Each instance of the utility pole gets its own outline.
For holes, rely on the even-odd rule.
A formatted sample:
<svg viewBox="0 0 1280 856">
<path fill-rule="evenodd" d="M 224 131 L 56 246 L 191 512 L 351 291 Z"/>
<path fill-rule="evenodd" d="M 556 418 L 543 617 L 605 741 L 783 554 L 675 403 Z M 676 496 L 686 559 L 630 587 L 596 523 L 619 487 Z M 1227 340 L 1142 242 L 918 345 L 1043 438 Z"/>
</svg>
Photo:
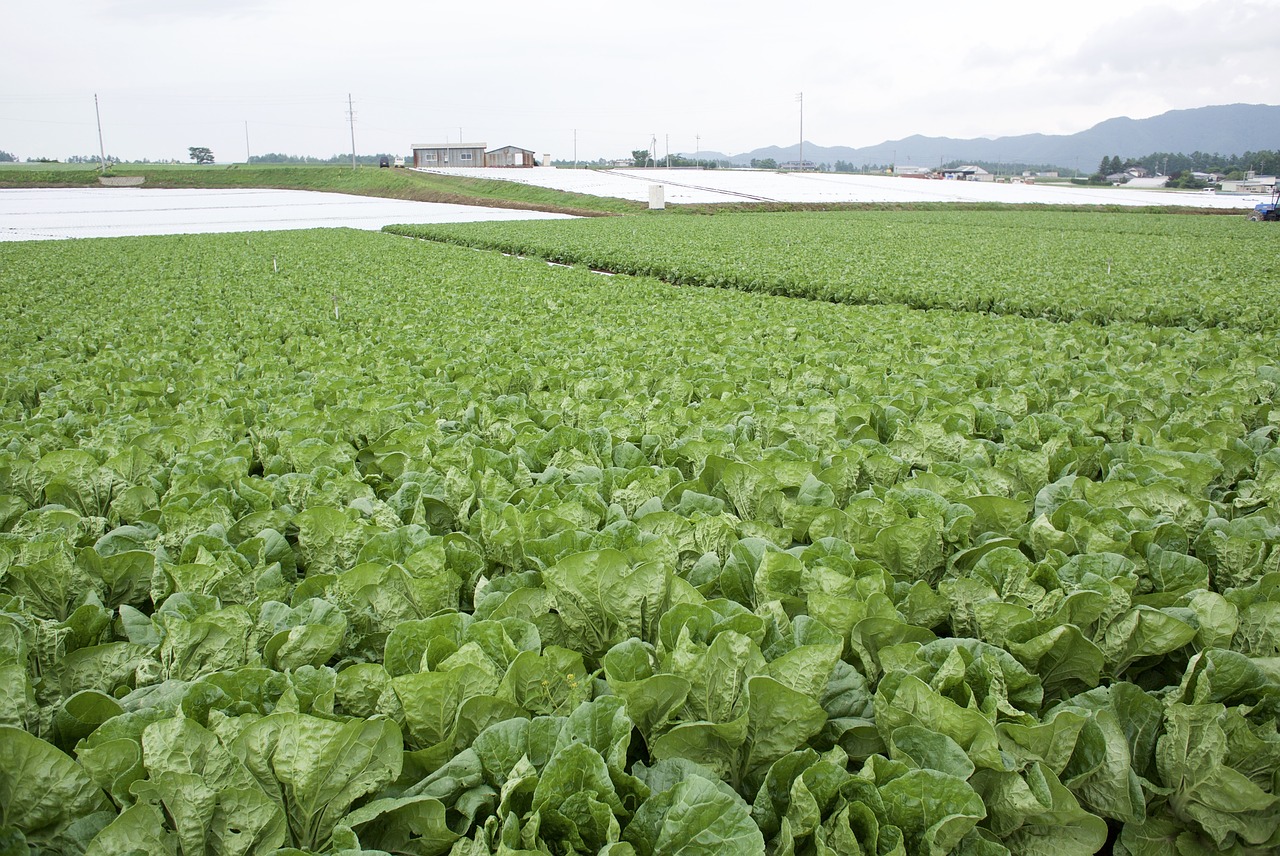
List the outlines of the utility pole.
<svg viewBox="0 0 1280 856">
<path fill-rule="evenodd" d="M 249 164 L 251 159 L 249 137 L 248 123 L 246 119 L 244 123 L 245 130 L 246 152 L 246 164 Z"/>
<path fill-rule="evenodd" d="M 700 152 L 700 135 L 696 134 L 695 137 L 695 161 L 699 169 L 701 165 Z"/>
<path fill-rule="evenodd" d="M 666 155 L 666 166 L 669 170 L 670 166 L 670 159 L 669 138 L 669 134 L 664 134 L 664 143 Z"/>
<path fill-rule="evenodd" d="M 98 97 L 96 92 L 94 96 L 95 108 L 95 114 L 97 121 L 97 126 L 100 145 L 100 170 L 105 173 L 106 169 L 105 156 L 105 150 L 103 140 L 99 106 Z"/>
<path fill-rule="evenodd" d="M 802 172 L 804 168 L 804 159 L 803 155 L 804 145 L 803 122 L 803 91 L 797 94 L 797 100 L 799 103 L 799 125 L 800 137 L 799 160 L 799 167 Z"/>
<path fill-rule="evenodd" d="M 352 154 L 351 156 L 352 168 L 354 171 L 356 168 L 356 149 L 354 133 L 354 120 L 355 116 L 352 102 L 351 95 L 349 92 L 348 99 L 349 105 L 348 110 L 348 114 L 350 126 Z"/>
<path fill-rule="evenodd" d="M 573 151 L 574 169 L 578 169 L 577 141 L 577 129 L 573 129 Z"/>
</svg>

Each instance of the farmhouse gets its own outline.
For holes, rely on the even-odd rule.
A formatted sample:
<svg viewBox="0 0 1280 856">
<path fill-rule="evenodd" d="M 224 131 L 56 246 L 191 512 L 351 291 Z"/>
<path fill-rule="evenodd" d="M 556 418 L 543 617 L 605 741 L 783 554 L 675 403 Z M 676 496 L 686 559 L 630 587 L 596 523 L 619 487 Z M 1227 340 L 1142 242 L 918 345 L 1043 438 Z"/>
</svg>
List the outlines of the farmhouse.
<svg viewBox="0 0 1280 856">
<path fill-rule="evenodd" d="M 486 143 L 469 143 L 449 144 L 413 144 L 413 166 L 419 168 L 462 167 L 483 167 L 485 162 Z"/>
</svg>

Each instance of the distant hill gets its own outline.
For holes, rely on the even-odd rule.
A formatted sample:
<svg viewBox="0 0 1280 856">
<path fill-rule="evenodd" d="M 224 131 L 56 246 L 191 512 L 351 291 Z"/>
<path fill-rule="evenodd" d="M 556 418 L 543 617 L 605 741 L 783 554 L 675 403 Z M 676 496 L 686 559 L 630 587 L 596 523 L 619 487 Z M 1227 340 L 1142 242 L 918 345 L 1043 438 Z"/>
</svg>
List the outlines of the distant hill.
<svg viewBox="0 0 1280 856">
<path fill-rule="evenodd" d="M 1156 152 L 1190 153 L 1196 151 L 1229 155 L 1251 151 L 1280 149 L 1280 106 L 1268 105 L 1233 104 L 1171 111 L 1148 119 L 1112 118 L 1073 135 L 1032 134 L 994 138 L 961 139 L 915 135 L 862 148 L 819 146 L 805 141 L 804 158 L 813 162 L 834 164 L 838 159 L 855 164 L 888 164 L 934 166 L 954 160 L 1043 164 L 1091 172 L 1104 156 L 1139 157 Z M 720 157 L 745 166 L 753 159 L 798 160 L 800 144 L 766 147 L 733 156 L 710 152 L 699 153 L 700 158 Z"/>
</svg>

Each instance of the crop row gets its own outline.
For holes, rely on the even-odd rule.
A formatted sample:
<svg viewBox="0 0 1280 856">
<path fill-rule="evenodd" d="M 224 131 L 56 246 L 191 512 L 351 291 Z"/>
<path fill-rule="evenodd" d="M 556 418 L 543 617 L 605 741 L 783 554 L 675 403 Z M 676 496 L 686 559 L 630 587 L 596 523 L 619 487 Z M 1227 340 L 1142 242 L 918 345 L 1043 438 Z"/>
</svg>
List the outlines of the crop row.
<svg viewBox="0 0 1280 856">
<path fill-rule="evenodd" d="M 0 795 L 6 839 L 57 852 L 389 853 L 1028 853 L 1159 852 L 1161 846 L 1265 853 L 1279 844 L 1280 470 L 1275 339 L 1231 329 L 1195 331 L 829 305 L 591 274 L 383 235 L 320 233 L 74 242 L 0 249 L 0 298 L 14 310 L 0 344 Z"/>
<path fill-rule="evenodd" d="M 1163 326 L 1198 328 L 1225 326 L 1254 330 L 1275 329 L 1275 306 L 1280 296 L 1280 235 L 1235 217 L 1215 217 L 1022 211 L 796 213 L 758 217 L 750 214 L 685 217 L 614 218 L 586 221 L 397 226 L 388 228 L 399 234 L 529 255 L 616 272 L 656 277 L 677 284 L 719 287 L 852 304 L 891 304 L 1098 323 L 1134 321 Z"/>
</svg>

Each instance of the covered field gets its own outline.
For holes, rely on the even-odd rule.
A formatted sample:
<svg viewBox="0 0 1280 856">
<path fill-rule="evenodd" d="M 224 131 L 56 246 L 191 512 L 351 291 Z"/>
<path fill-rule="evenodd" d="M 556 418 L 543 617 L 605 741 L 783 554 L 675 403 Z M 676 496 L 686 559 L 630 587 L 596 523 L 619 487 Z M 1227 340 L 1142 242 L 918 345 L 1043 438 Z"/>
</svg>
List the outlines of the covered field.
<svg viewBox="0 0 1280 856">
<path fill-rule="evenodd" d="M 568 216 L 542 212 L 399 200 L 335 193 L 266 189 L 213 190 L 209 189 L 66 188 L 62 189 L 0 189 L 0 241 L 12 241 L 281 230 L 336 227 L 376 230 L 393 223 L 425 223 L 468 222 L 492 219 L 550 219 Z"/>
<path fill-rule="evenodd" d="M 1130 190 L 1119 188 L 934 180 L 874 175 L 823 173 L 789 173 L 759 170 L 645 169 L 600 170 L 472 168 L 423 170 L 439 174 L 511 181 L 560 190 L 641 201 L 649 200 L 649 185 L 662 184 L 667 203 L 694 204 L 746 202 L 837 203 L 895 203 L 948 202 L 1069 205 L 1174 206 L 1246 210 L 1263 201 L 1261 196 L 1227 195 L 1194 191 Z"/>
</svg>

